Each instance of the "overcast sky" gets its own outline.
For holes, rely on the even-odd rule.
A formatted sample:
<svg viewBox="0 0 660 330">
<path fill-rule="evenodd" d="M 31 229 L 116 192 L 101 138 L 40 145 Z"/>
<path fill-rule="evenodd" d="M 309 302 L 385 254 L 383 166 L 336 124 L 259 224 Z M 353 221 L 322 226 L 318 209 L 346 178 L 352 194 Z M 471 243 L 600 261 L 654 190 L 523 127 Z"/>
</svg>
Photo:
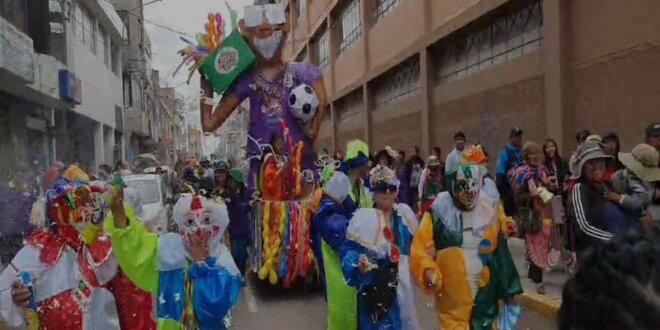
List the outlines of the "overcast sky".
<svg viewBox="0 0 660 330">
<path fill-rule="evenodd" d="M 188 86 L 186 82 L 188 73 L 187 68 L 182 68 L 175 77 L 171 76 L 182 58 L 176 52 L 186 46 L 179 38 L 181 35 L 149 23 L 152 22 L 187 34 L 189 39 L 193 40 L 196 33 L 204 32 L 204 25 L 207 21 L 207 13 L 212 12 L 221 12 L 224 18 L 229 19 L 229 14 L 224 0 L 162 0 L 145 6 L 145 27 L 150 38 L 152 46 L 152 67 L 160 72 L 160 81 L 162 86 L 176 87 L 179 92 L 184 95 L 186 102 L 198 102 L 199 88 L 198 75 L 193 76 Z M 230 7 L 238 12 L 238 17 L 243 18 L 243 8 L 247 5 L 251 5 L 254 0 L 226 0 Z M 199 112 L 195 107 L 195 111 L 185 114 L 188 122 L 196 126 L 200 126 Z M 213 149 L 213 145 L 218 143 L 216 139 L 211 138 L 204 141 L 204 150 Z M 230 27 L 229 20 L 226 27 Z"/>
</svg>

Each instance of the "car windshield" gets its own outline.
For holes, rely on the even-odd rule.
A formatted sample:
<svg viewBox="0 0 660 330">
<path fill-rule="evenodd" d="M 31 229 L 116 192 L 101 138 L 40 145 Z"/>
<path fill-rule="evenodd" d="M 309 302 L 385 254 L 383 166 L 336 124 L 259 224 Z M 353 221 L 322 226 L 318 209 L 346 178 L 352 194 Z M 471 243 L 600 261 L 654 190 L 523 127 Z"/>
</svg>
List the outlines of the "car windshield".
<svg viewBox="0 0 660 330">
<path fill-rule="evenodd" d="M 156 180 L 133 180 L 125 182 L 128 186 L 136 189 L 141 199 L 143 204 L 149 204 L 158 203 L 160 200 L 160 196 Z"/>
</svg>

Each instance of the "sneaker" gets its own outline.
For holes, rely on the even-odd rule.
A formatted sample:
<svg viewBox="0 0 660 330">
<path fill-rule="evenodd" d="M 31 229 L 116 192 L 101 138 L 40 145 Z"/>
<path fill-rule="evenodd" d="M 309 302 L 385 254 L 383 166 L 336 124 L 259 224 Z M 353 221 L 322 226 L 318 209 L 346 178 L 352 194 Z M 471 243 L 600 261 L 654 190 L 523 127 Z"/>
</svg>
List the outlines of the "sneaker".
<svg viewBox="0 0 660 330">
<path fill-rule="evenodd" d="M 536 291 L 538 294 L 545 295 L 546 292 L 545 289 L 544 283 L 538 283 L 536 287 Z"/>
</svg>

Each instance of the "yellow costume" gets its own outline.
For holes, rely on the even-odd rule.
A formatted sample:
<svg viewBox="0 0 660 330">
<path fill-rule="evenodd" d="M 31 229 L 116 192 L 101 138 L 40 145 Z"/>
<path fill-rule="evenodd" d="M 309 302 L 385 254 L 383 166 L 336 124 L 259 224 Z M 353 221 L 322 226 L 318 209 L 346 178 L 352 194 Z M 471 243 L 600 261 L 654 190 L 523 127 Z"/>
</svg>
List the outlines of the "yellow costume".
<svg viewBox="0 0 660 330">
<path fill-rule="evenodd" d="M 505 215 L 493 182 L 489 178 L 483 179 L 484 170 L 480 165 L 458 165 L 455 171 L 448 174 L 448 184 L 449 192 L 440 193 L 431 207 L 424 215 L 411 246 L 411 270 L 417 283 L 426 293 L 433 294 L 436 298 L 436 308 L 441 330 L 485 329 L 497 328 L 496 321 L 499 314 L 499 302 L 522 292 L 521 284 L 506 243 L 505 232 L 510 232 L 513 227 L 513 220 Z M 427 270 L 433 275 L 430 280 L 426 277 Z"/>
</svg>

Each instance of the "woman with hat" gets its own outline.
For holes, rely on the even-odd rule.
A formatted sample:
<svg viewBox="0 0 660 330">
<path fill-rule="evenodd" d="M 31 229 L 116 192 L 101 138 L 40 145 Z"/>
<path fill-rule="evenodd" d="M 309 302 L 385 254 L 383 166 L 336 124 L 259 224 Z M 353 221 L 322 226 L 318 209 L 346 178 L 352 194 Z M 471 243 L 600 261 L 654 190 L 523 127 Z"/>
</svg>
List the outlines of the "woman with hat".
<svg viewBox="0 0 660 330">
<path fill-rule="evenodd" d="M 657 150 L 648 144 L 639 144 L 633 149 L 631 153 L 619 153 L 618 158 L 625 168 L 616 172 L 613 177 L 612 183 L 613 187 L 613 191 L 607 191 L 606 196 L 611 202 L 619 204 L 624 209 L 633 213 L 636 217 L 641 217 L 651 204 L 655 196 L 654 183 L 660 181 L 660 169 L 658 166 L 658 160 L 660 157 Z"/>
<path fill-rule="evenodd" d="M 605 196 L 609 188 L 604 180 L 604 176 L 606 168 L 606 161 L 612 157 L 603 152 L 600 144 L 592 142 L 586 142 L 577 149 L 575 155 L 575 169 L 573 177 L 576 181 L 569 195 L 567 207 L 575 220 L 572 224 L 574 235 L 574 246 L 578 256 L 586 249 L 600 242 L 610 242 L 614 236 L 612 229 L 617 227 L 617 224 L 630 222 L 630 216 L 625 214 L 619 206 L 609 201 Z"/>
<path fill-rule="evenodd" d="M 396 204 L 396 198 L 399 183 L 391 169 L 383 166 L 376 166 L 370 173 L 371 185 L 374 191 L 375 208 L 363 208 L 356 211 L 350 221 L 347 229 L 346 240 L 341 247 L 341 265 L 347 285 L 357 288 L 358 328 L 362 330 L 407 329 L 419 329 L 414 300 L 414 296 L 409 265 L 410 245 L 417 226 L 417 220 L 411 208 L 404 204 Z"/>
<path fill-rule="evenodd" d="M 543 269 L 548 267 L 548 254 L 550 247 L 550 236 L 554 223 L 552 216 L 551 202 L 552 194 L 548 190 L 550 183 L 547 169 L 543 164 L 543 148 L 535 142 L 526 142 L 522 149 L 523 163 L 513 168 L 509 173 L 509 180 L 513 190 L 517 213 L 517 219 L 525 236 L 528 254 L 531 260 L 529 267 L 528 276 L 537 286 L 537 293 L 544 294 L 545 290 L 543 282 Z"/>
</svg>

